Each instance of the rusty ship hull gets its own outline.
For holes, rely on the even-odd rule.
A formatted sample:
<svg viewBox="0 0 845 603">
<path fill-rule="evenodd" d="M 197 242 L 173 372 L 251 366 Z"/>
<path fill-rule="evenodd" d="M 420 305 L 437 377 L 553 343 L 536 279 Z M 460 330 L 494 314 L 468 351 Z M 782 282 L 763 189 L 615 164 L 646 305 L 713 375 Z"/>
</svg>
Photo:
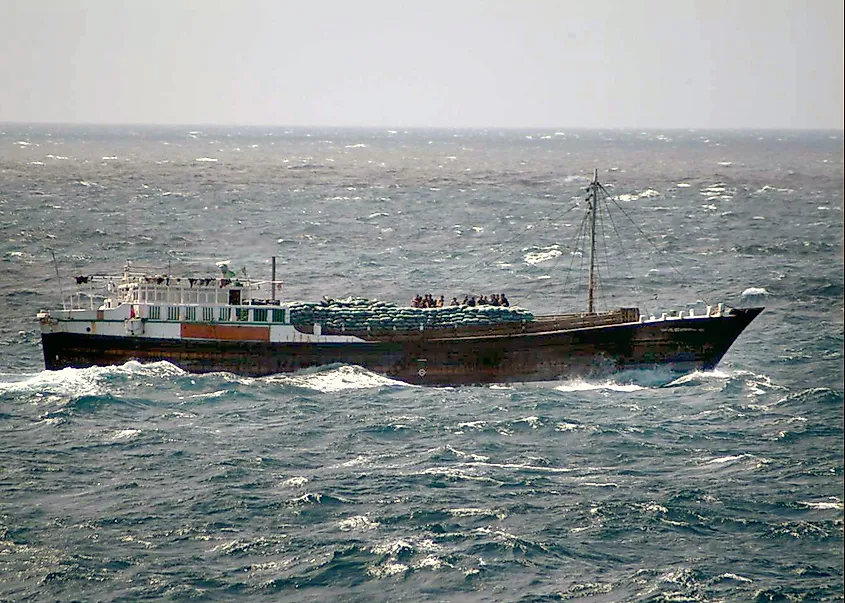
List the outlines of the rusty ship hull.
<svg viewBox="0 0 845 603">
<path fill-rule="evenodd" d="M 712 369 L 762 308 L 732 309 L 728 314 L 685 320 L 662 320 L 544 330 L 542 320 L 527 332 L 428 332 L 373 335 L 358 341 L 250 341 L 226 339 L 173 339 L 129 335 L 117 336 L 55 331 L 42 333 L 45 367 L 50 370 L 119 364 L 133 360 L 144 362 L 168 361 L 193 374 L 223 371 L 252 376 L 262 376 L 336 364 L 352 364 L 407 383 L 426 385 L 454 385 L 557 380 L 562 378 L 603 376 L 622 370 L 661 367 L 680 372 Z"/>
</svg>

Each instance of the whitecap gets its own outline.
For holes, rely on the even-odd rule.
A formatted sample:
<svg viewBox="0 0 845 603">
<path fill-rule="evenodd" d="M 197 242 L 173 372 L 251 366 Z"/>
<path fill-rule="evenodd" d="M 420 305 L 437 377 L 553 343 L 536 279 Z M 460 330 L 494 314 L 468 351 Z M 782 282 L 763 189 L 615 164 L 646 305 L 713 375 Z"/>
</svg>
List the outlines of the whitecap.
<svg viewBox="0 0 845 603">
<path fill-rule="evenodd" d="M 340 520 L 338 523 L 338 528 L 342 531 L 354 531 L 373 530 L 379 527 L 380 523 L 369 519 L 369 517 L 363 515 L 359 515 Z"/>
<path fill-rule="evenodd" d="M 212 392 L 197 394 L 192 394 L 189 398 L 200 399 L 213 399 L 225 396 L 230 390 L 218 390 Z"/>
<path fill-rule="evenodd" d="M 575 470 L 569 468 L 544 466 L 512 463 L 500 463 L 478 462 L 473 462 L 471 463 L 466 463 L 466 467 L 487 467 L 501 469 L 512 469 L 533 471 L 547 473 L 569 473 Z"/>
<path fill-rule="evenodd" d="M 653 189 L 646 189 L 637 193 L 629 193 L 617 195 L 614 199 L 620 201 L 628 202 L 637 200 L 643 198 L 652 198 L 661 196 L 661 193 Z"/>
<path fill-rule="evenodd" d="M 400 563 L 385 563 L 377 566 L 371 566 L 367 568 L 367 574 L 377 579 L 392 576 L 398 574 L 404 573 L 409 570 L 408 566 Z"/>
<path fill-rule="evenodd" d="M 467 453 L 456 449 L 452 447 L 447 445 L 445 449 L 460 458 L 468 458 L 474 461 L 484 462 L 489 460 L 488 456 L 471 453 Z"/>
<path fill-rule="evenodd" d="M 559 257 L 562 253 L 556 244 L 542 251 L 530 252 L 525 254 L 523 259 L 526 264 L 534 265 Z"/>
<path fill-rule="evenodd" d="M 542 423 L 538 417 L 534 416 L 527 417 L 515 420 L 514 423 L 527 423 L 532 429 L 536 429 L 542 425 Z"/>
<path fill-rule="evenodd" d="M 769 185 L 765 185 L 752 194 L 763 194 L 772 191 L 782 193 L 789 194 L 794 192 L 794 190 L 789 188 L 782 188 L 774 187 Z"/>
<path fill-rule="evenodd" d="M 711 459 L 706 462 L 709 464 L 719 464 L 732 463 L 749 457 L 751 455 L 745 454 L 739 455 L 730 455 L 722 457 L 718 457 Z"/>
<path fill-rule="evenodd" d="M 473 421 L 469 422 L 463 422 L 458 424 L 458 427 L 462 429 L 468 428 L 473 429 L 482 429 L 486 425 L 486 421 Z"/>
<path fill-rule="evenodd" d="M 503 519 L 508 515 L 501 512 L 483 508 L 466 507 L 464 508 L 459 508 L 449 509 L 448 512 L 452 517 L 495 517 L 499 519 Z"/>
<path fill-rule="evenodd" d="M 731 573 L 725 573 L 717 577 L 720 580 L 732 580 L 740 582 L 750 583 L 753 581 L 750 579 L 737 574 Z"/>
<path fill-rule="evenodd" d="M 586 429 L 586 426 L 580 424 L 565 422 L 560 422 L 555 425 L 555 430 L 562 432 L 574 432 L 574 431 Z"/>
<path fill-rule="evenodd" d="M 301 487 L 307 484 L 309 480 L 303 476 L 295 476 L 284 480 L 281 484 L 282 487 L 292 487 L 294 488 Z"/>
<path fill-rule="evenodd" d="M 767 296 L 769 293 L 765 288 L 755 287 L 749 287 L 742 292 L 741 296 L 742 298 Z"/>
<path fill-rule="evenodd" d="M 139 435 L 141 431 L 137 429 L 125 429 L 114 432 L 110 438 L 115 441 L 125 440 L 129 440 L 133 439 Z"/>
<path fill-rule="evenodd" d="M 423 569 L 438 570 L 444 567 L 453 568 L 453 565 L 433 555 L 430 555 L 413 564 L 413 569 Z"/>
<path fill-rule="evenodd" d="M 843 510 L 843 502 L 839 501 L 835 501 L 831 502 L 829 501 L 819 502 L 803 501 L 799 501 L 798 504 L 805 506 L 809 508 L 820 510 Z"/>
<path fill-rule="evenodd" d="M 196 162 L 209 162 L 213 163 L 214 162 L 218 162 L 218 158 L 206 157 L 200 157 L 193 160 Z"/>
</svg>

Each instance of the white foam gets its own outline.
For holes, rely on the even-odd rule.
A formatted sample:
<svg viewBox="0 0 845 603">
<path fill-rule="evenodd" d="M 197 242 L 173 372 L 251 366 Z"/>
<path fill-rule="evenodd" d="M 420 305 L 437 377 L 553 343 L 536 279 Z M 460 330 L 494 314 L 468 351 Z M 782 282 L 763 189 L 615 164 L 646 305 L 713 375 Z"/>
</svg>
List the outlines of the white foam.
<svg viewBox="0 0 845 603">
<path fill-rule="evenodd" d="M 228 390 L 219 390 L 207 393 L 195 394 L 191 395 L 190 398 L 199 399 L 213 399 L 225 396 L 228 392 Z"/>
<path fill-rule="evenodd" d="M 571 432 L 586 429 L 586 426 L 579 424 L 564 422 L 560 422 L 555 425 L 556 431 L 567 432 Z"/>
<path fill-rule="evenodd" d="M 474 461 L 484 462 L 489 460 L 489 457 L 484 455 L 479 455 L 472 453 L 467 453 L 456 449 L 452 447 L 447 445 L 444 449 L 452 453 L 456 456 L 460 458 L 468 458 Z"/>
<path fill-rule="evenodd" d="M 454 517 L 495 517 L 501 520 L 508 516 L 506 513 L 483 508 L 465 507 L 467 508 L 459 508 L 451 509 L 447 512 Z"/>
<path fill-rule="evenodd" d="M 441 476 L 453 479 L 470 481 L 485 482 L 501 485 L 502 482 L 488 477 L 472 475 L 459 469 L 452 467 L 430 467 L 419 473 L 422 475 L 430 475 Z"/>
<path fill-rule="evenodd" d="M 769 294 L 765 288 L 751 287 L 744 290 L 741 295 L 742 297 L 759 296 L 765 296 Z"/>
<path fill-rule="evenodd" d="M 295 476 L 285 480 L 281 484 L 282 487 L 301 487 L 308 483 L 309 480 L 303 476 Z"/>
<path fill-rule="evenodd" d="M 524 418 L 518 419 L 513 422 L 518 423 L 527 423 L 532 429 L 536 429 L 542 425 L 542 423 L 537 416 L 530 416 Z"/>
<path fill-rule="evenodd" d="M 680 377 L 668 383 L 665 387 L 670 387 L 682 385 L 692 382 L 711 379 L 722 380 L 730 379 L 731 375 L 718 370 L 711 371 L 694 371 L 694 372 Z"/>
<path fill-rule="evenodd" d="M 797 503 L 807 507 L 820 510 L 843 510 L 843 501 L 824 502 L 820 502 L 800 501 Z"/>
<path fill-rule="evenodd" d="M 325 393 L 347 390 L 375 388 L 386 386 L 395 386 L 412 387 L 408 384 L 376 374 L 357 366 L 344 365 L 333 369 L 325 370 L 314 373 L 289 376 L 279 375 L 263 378 L 267 382 L 280 382 L 316 390 Z"/>
<path fill-rule="evenodd" d="M 409 570 L 408 566 L 400 563 L 385 563 L 377 566 L 372 566 L 367 568 L 367 574 L 377 579 L 392 576 L 398 574 L 404 573 Z"/>
<path fill-rule="evenodd" d="M 218 158 L 204 157 L 200 157 L 195 159 L 195 162 L 218 162 Z"/>
<path fill-rule="evenodd" d="M 466 466 L 471 467 L 488 467 L 502 469 L 509 469 L 526 470 L 549 473 L 569 473 L 575 470 L 569 468 L 542 466 L 524 464 L 506 463 L 472 462 L 474 463 L 466 463 Z"/>
<path fill-rule="evenodd" d="M 740 582 L 751 583 L 752 581 L 751 579 L 732 573 L 724 573 L 717 578 L 721 579 L 732 580 Z"/>
<path fill-rule="evenodd" d="M 562 254 L 557 245 L 553 245 L 544 251 L 539 251 L 526 253 L 523 259 L 526 264 L 534 265 L 556 258 Z"/>
<path fill-rule="evenodd" d="M 102 390 L 95 381 L 95 374 L 99 369 L 77 369 L 67 368 L 56 371 L 43 371 L 22 381 L 0 382 L 0 392 L 17 393 L 47 393 L 70 397 L 77 397 L 100 394 Z"/>
<path fill-rule="evenodd" d="M 637 200 L 643 198 L 652 198 L 661 196 L 661 193 L 653 189 L 644 189 L 646 190 L 637 193 L 633 193 L 621 194 L 615 197 L 616 200 L 621 201 L 628 202 Z"/>
<path fill-rule="evenodd" d="M 341 520 L 338 522 L 338 526 L 341 531 L 356 531 L 373 530 L 379 527 L 381 523 L 370 520 L 368 516 L 358 515 Z"/>
<path fill-rule="evenodd" d="M 722 457 L 718 457 L 711 459 L 706 462 L 709 464 L 719 464 L 732 463 L 750 457 L 750 455 L 746 454 L 739 455 L 731 455 Z"/>
<path fill-rule="evenodd" d="M 430 555 L 413 564 L 413 569 L 421 569 L 438 570 L 443 567 L 454 568 L 453 565 L 433 555 Z"/>
<path fill-rule="evenodd" d="M 127 440 L 131 440 L 140 435 L 141 431 L 136 429 L 125 429 L 112 433 L 111 439 L 115 441 Z"/>
<path fill-rule="evenodd" d="M 96 366 L 82 369 L 68 368 L 52 371 L 46 370 L 20 381 L 0 382 L 0 392 L 25 392 L 53 394 L 73 398 L 91 395 L 100 395 L 105 391 L 100 382 L 102 378 L 111 375 L 129 375 L 147 377 L 169 377 L 186 373 L 170 363 L 164 361 L 147 364 L 142 364 L 136 361 L 130 361 L 123 365 L 100 367 Z"/>
<path fill-rule="evenodd" d="M 483 429 L 486 424 L 486 422 L 482 420 L 477 421 L 463 422 L 458 424 L 458 427 L 464 429 L 462 428 L 479 429 Z"/>
<path fill-rule="evenodd" d="M 789 188 L 779 188 L 768 185 L 764 185 L 763 187 L 754 192 L 754 194 L 763 194 L 772 191 L 789 194 L 794 192 L 794 190 Z"/>
<path fill-rule="evenodd" d="M 611 381 L 607 381 L 602 383 L 594 383 L 583 381 L 571 381 L 553 388 L 561 392 L 581 391 L 608 390 L 622 392 L 632 392 L 642 390 L 647 388 L 634 384 L 618 384 Z"/>
</svg>

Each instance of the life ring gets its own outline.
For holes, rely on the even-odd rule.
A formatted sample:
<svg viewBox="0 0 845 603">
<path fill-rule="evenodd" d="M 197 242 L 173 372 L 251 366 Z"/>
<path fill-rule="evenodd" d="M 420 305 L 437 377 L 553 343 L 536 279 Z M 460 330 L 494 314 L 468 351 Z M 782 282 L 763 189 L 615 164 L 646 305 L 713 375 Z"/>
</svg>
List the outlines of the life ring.
<svg viewBox="0 0 845 603">
<path fill-rule="evenodd" d="M 424 377 L 426 374 L 426 369 L 424 368 L 420 368 L 417 372 L 420 377 Z"/>
</svg>

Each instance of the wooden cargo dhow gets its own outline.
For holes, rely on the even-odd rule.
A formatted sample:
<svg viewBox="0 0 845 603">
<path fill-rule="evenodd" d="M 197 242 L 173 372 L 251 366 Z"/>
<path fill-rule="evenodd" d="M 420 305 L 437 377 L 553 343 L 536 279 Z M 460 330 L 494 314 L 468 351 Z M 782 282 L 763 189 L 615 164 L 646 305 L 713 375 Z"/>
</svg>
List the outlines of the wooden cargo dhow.
<svg viewBox="0 0 845 603">
<path fill-rule="evenodd" d="M 221 276 L 206 278 L 162 276 L 129 264 L 120 276 L 77 277 L 77 284 L 90 287 L 100 285 L 110 293 L 100 305 L 89 292 L 87 308 L 80 307 L 80 292 L 63 310 L 39 312 L 46 369 L 122 364 L 133 359 L 142 362 L 168 361 L 187 371 L 199 373 L 225 371 L 254 377 L 334 364 L 352 364 L 413 384 L 447 385 L 556 380 L 561 378 L 601 376 L 620 370 L 665 367 L 678 372 L 712 369 L 762 308 L 737 309 L 722 304 L 655 317 L 642 315 L 636 307 L 595 312 L 596 215 L 601 193 L 607 194 L 595 176 L 588 189 L 586 222 L 589 235 L 588 309 L 584 313 L 538 316 L 520 308 L 494 306 L 415 308 L 359 299 L 327 300 L 318 303 L 284 302 L 276 296 L 281 284 L 274 276 L 264 283 L 236 277 L 225 265 Z"/>
</svg>

